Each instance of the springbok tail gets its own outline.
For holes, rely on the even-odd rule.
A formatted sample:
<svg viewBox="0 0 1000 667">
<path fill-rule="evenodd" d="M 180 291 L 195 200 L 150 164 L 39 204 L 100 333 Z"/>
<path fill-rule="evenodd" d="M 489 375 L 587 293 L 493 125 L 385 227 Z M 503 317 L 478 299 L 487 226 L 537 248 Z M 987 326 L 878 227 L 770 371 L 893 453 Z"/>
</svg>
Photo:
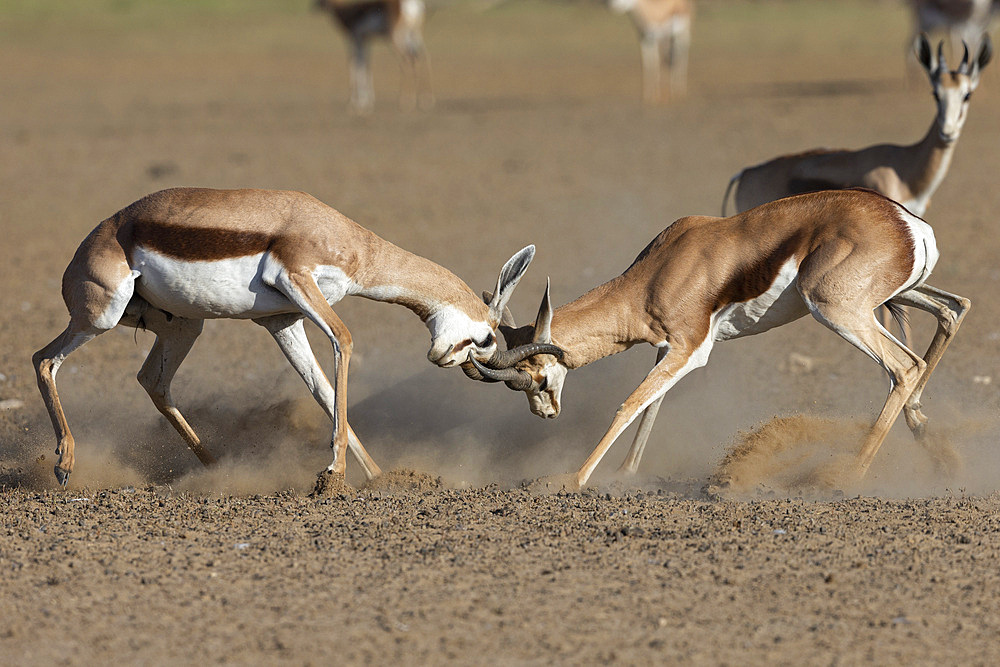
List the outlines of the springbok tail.
<svg viewBox="0 0 1000 667">
<path fill-rule="evenodd" d="M 730 193 L 741 178 L 744 172 L 740 171 L 730 179 L 730 180 L 725 191 L 724 198 L 722 204 L 722 216 L 726 218 L 726 206 L 729 199 Z"/>
<path fill-rule="evenodd" d="M 887 301 L 883 305 L 888 311 L 895 322 L 901 334 L 901 341 L 905 346 L 909 346 L 908 336 L 909 326 L 908 312 L 904 307 L 891 301 Z"/>
</svg>

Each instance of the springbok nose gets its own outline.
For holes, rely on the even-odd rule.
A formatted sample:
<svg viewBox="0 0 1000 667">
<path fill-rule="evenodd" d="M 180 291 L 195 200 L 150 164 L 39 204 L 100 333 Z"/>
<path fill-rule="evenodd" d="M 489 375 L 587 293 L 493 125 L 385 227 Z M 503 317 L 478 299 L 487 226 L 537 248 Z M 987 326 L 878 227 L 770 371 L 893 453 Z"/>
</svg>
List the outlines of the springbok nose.
<svg viewBox="0 0 1000 667">
<path fill-rule="evenodd" d="M 441 360 L 448 356 L 451 353 L 455 346 L 452 344 L 442 353 L 436 355 L 436 350 L 433 348 L 428 352 L 427 357 L 429 361 L 438 365 L 442 365 Z"/>
</svg>

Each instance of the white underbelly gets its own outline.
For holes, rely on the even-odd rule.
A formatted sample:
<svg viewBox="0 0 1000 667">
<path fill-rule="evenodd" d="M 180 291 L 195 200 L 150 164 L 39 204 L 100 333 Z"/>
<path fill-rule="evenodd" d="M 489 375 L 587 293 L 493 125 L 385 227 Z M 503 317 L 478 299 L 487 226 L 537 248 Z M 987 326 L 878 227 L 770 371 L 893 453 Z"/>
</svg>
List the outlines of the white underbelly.
<svg viewBox="0 0 1000 667">
<path fill-rule="evenodd" d="M 181 317 L 196 319 L 225 318 L 254 318 L 297 310 L 282 293 L 264 282 L 262 276 L 265 264 L 265 253 L 210 261 L 184 261 L 138 247 L 133 254 L 133 268 L 140 273 L 135 285 L 135 292 L 155 307 Z"/>
<path fill-rule="evenodd" d="M 748 301 L 730 304 L 722 308 L 715 317 L 715 340 L 719 341 L 761 333 L 775 327 L 789 323 L 807 314 L 808 309 L 795 285 L 795 279 L 798 273 L 798 261 L 793 257 L 785 262 L 769 289 L 757 297 Z"/>
</svg>

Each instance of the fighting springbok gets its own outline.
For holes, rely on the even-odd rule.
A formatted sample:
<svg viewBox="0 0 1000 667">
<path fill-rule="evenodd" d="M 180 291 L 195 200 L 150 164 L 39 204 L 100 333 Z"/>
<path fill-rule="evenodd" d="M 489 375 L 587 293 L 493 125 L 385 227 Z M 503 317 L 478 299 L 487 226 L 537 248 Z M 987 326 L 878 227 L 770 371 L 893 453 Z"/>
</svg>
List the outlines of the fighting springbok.
<svg viewBox="0 0 1000 667">
<path fill-rule="evenodd" d="M 74 466 L 74 441 L 56 390 L 56 372 L 69 354 L 97 336 L 121 324 L 153 331 L 157 338 L 137 377 L 157 407 L 205 466 L 215 461 L 171 400 L 170 383 L 208 318 L 250 319 L 266 328 L 333 423 L 331 473 L 344 474 L 348 445 L 370 479 L 381 473 L 347 422 L 347 374 L 353 344 L 351 334 L 330 306 L 348 294 L 403 305 L 420 317 L 432 334 L 428 360 L 442 367 L 453 367 L 474 358 L 488 367 L 508 367 L 523 357 L 552 347 L 527 346 L 517 350 L 499 350 L 495 334 L 506 304 L 534 255 L 534 245 L 520 250 L 502 267 L 491 303 L 486 304 L 457 276 L 437 264 L 393 245 L 311 196 L 298 192 L 180 188 L 149 194 L 100 223 L 83 241 L 63 275 L 62 294 L 70 315 L 69 327 L 33 356 L 38 385 L 57 436 L 55 476 L 64 486 Z M 310 348 L 303 323 L 307 317 L 332 341 L 335 365 L 332 386 Z"/>
<path fill-rule="evenodd" d="M 643 99 L 646 104 L 655 104 L 661 100 L 661 67 L 665 61 L 668 69 L 668 90 L 671 96 L 682 96 L 686 93 L 688 53 L 689 49 L 693 8 L 691 0 L 608 0 L 612 10 L 619 13 L 626 13 L 631 17 L 639 36 L 642 63 L 643 85 Z"/>
<path fill-rule="evenodd" d="M 657 348 L 657 364 L 620 407 L 605 435 L 579 471 L 560 482 L 568 488 L 582 488 L 611 445 L 638 415 L 644 413 L 635 440 L 620 470 L 635 473 L 663 395 L 688 372 L 705 364 L 715 342 L 758 334 L 809 314 L 880 364 L 890 378 L 890 392 L 858 455 L 858 471 L 863 477 L 901 408 L 915 437 L 923 436 L 927 419 L 920 410 L 921 392 L 970 307 L 970 301 L 924 283 L 939 257 L 932 228 L 899 204 L 872 191 L 856 189 L 805 194 L 772 202 L 728 218 L 688 217 L 677 220 L 650 243 L 624 273 L 553 312 L 547 289 L 534 324 L 516 329 L 500 326 L 509 345 L 527 341 L 558 346 L 563 352 L 536 356 L 505 370 L 489 369 L 472 358 L 473 371 L 485 380 L 506 382 L 510 388 L 526 392 L 532 413 L 549 419 L 559 415 L 562 388 L 568 371 L 645 342 Z M 892 308 L 908 305 L 934 314 L 939 326 L 923 359 L 896 340 L 874 317 L 873 308 L 885 304 Z"/>
<path fill-rule="evenodd" d="M 368 114 L 374 105 L 374 91 L 370 61 L 370 40 L 375 37 L 387 37 L 400 56 L 402 73 L 400 103 L 403 108 L 412 108 L 418 104 L 425 109 L 434 105 L 429 59 L 424 46 L 422 31 L 426 10 L 423 0 L 315 0 L 315 7 L 329 12 L 334 20 L 346 33 L 351 43 L 350 66 L 351 106 L 357 113 Z"/>
<path fill-rule="evenodd" d="M 860 187 L 873 189 L 901 203 L 917 216 L 923 216 L 935 192 L 945 177 L 967 115 L 971 96 L 978 86 L 981 71 L 991 59 L 992 47 L 989 37 L 985 36 L 976 58 L 970 62 L 968 47 L 958 68 L 950 72 L 943 53 L 943 42 L 939 43 L 936 58 L 925 35 L 921 35 L 915 45 L 918 59 L 929 76 L 937 106 L 937 113 L 927 133 L 920 142 L 910 145 L 877 144 L 857 151 L 820 149 L 779 157 L 741 171 L 731 179 L 724 195 L 722 210 L 724 216 L 731 189 L 736 185 L 735 198 L 738 213 L 767 202 L 791 195 L 821 190 Z"/>
</svg>

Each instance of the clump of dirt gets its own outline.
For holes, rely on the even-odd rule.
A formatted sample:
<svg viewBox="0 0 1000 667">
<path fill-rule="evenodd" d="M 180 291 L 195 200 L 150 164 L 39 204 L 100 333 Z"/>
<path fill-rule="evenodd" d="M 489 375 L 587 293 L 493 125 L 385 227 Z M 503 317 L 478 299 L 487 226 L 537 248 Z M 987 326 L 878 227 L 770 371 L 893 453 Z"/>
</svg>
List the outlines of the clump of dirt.
<svg viewBox="0 0 1000 667">
<path fill-rule="evenodd" d="M 362 486 L 363 490 L 397 492 L 430 491 L 442 489 L 444 485 L 441 477 L 436 477 L 426 473 L 404 468 L 387 471 L 375 479 L 369 481 Z"/>
<path fill-rule="evenodd" d="M 309 497 L 318 498 L 327 498 L 354 495 L 357 491 L 346 482 L 345 476 L 328 470 L 323 470 L 317 477 L 314 488 Z"/>
<path fill-rule="evenodd" d="M 748 432 L 740 432 L 713 475 L 711 491 L 728 496 L 736 496 L 766 492 L 793 493 L 809 493 L 834 491 L 854 483 L 855 464 L 858 446 L 865 431 L 865 425 L 860 422 L 848 422 L 801 415 L 775 417 Z"/>
</svg>

